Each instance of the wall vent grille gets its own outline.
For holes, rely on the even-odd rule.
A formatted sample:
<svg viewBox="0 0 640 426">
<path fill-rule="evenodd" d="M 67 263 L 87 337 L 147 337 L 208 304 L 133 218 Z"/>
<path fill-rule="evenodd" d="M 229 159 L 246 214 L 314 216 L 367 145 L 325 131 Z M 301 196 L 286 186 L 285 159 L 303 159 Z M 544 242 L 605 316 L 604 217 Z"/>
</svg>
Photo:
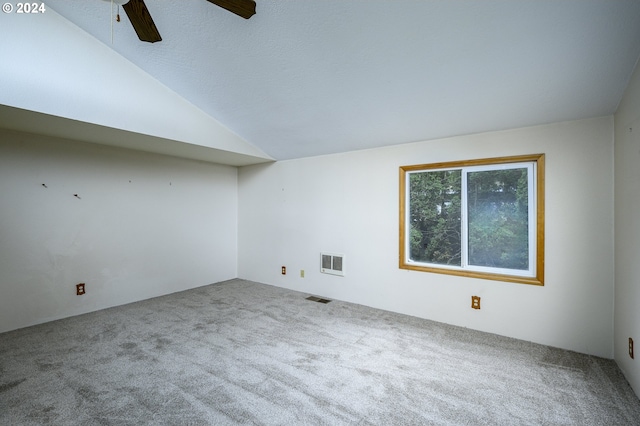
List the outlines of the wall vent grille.
<svg viewBox="0 0 640 426">
<path fill-rule="evenodd" d="M 340 276 L 345 276 L 344 261 L 344 254 L 326 253 L 321 253 L 321 265 L 320 272 Z"/>
</svg>

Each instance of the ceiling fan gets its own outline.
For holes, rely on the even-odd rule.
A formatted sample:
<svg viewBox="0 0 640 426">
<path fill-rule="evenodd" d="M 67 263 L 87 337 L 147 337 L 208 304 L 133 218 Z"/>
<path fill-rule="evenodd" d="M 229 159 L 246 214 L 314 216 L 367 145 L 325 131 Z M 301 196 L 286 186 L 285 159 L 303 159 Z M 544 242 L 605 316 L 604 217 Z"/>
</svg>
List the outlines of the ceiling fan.
<svg viewBox="0 0 640 426">
<path fill-rule="evenodd" d="M 130 21 L 140 40 L 153 43 L 162 40 L 160 35 L 148 10 L 143 0 L 111 0 L 117 4 L 122 5 Z M 233 13 L 246 19 L 248 19 L 255 14 L 256 4 L 254 0 L 208 0 L 208 1 Z"/>
</svg>

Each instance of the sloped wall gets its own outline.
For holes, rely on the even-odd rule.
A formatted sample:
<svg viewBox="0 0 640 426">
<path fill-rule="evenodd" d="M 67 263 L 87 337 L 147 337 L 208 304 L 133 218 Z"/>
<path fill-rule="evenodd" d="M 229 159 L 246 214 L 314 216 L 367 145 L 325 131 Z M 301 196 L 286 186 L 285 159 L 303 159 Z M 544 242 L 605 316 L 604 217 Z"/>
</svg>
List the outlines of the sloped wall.
<svg viewBox="0 0 640 426">
<path fill-rule="evenodd" d="M 237 276 L 237 169 L 153 154 L 0 130 L 0 280 L 0 332 L 222 281 Z M 86 282 L 86 295 L 75 296 L 75 283 Z"/>
<path fill-rule="evenodd" d="M 206 114 L 105 45 L 49 8 L 45 13 L 29 15 L 1 14 L 0 61 L 0 104 L 20 109 L 126 131 L 119 134 L 118 140 L 102 136 L 100 143 L 174 155 L 205 148 L 238 154 L 247 161 L 269 161 L 270 157 L 238 136 L 214 118 Z M 92 132 L 81 126 L 73 138 L 92 142 L 101 132 Z M 3 123 L 0 116 L 0 124 L 12 129 L 36 133 L 27 123 Z M 49 136 L 65 136 L 68 129 L 47 129 Z M 142 135 L 158 138 L 155 142 L 135 136 Z M 70 126 L 75 123 L 67 121 L 64 126 Z"/>
</svg>

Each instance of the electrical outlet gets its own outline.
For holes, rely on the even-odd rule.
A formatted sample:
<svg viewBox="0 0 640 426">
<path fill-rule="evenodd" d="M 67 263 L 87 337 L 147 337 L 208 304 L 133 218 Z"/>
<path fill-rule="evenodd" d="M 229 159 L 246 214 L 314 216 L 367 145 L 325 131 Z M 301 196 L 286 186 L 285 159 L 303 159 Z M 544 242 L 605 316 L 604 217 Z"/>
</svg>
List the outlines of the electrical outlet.
<svg viewBox="0 0 640 426">
<path fill-rule="evenodd" d="M 629 355 L 633 360 L 634 358 L 634 343 L 632 338 L 630 336 L 629 339 Z"/>
<path fill-rule="evenodd" d="M 304 270 L 300 270 L 300 277 L 303 278 L 304 278 L 305 274 L 305 271 Z"/>
<path fill-rule="evenodd" d="M 78 283 L 80 284 L 76 284 L 76 294 L 79 295 L 84 295 L 85 293 L 85 283 Z"/>
<path fill-rule="evenodd" d="M 281 270 L 281 274 L 284 275 L 286 275 L 286 266 L 282 266 Z"/>
<path fill-rule="evenodd" d="M 471 307 L 474 309 L 480 309 L 480 300 L 481 300 L 480 296 L 471 296 Z"/>
</svg>

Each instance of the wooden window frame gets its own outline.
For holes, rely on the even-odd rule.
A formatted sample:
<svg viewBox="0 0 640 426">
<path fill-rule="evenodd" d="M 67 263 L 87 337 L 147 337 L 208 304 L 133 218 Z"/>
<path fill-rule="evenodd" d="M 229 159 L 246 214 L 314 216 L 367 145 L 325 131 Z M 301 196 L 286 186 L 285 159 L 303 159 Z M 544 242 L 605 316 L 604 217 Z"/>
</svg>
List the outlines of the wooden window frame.
<svg viewBox="0 0 640 426">
<path fill-rule="evenodd" d="M 457 161 L 405 166 L 399 168 L 400 195 L 399 210 L 399 268 L 403 269 L 476 278 L 526 284 L 544 286 L 544 223 L 545 201 L 544 197 L 545 191 L 545 154 L 526 155 Z M 407 258 L 408 253 L 406 235 L 407 183 L 407 173 L 423 170 L 429 170 L 463 168 L 486 165 L 494 165 L 531 162 L 536 164 L 535 186 L 534 193 L 536 198 L 535 213 L 536 226 L 535 233 L 535 276 L 522 276 L 470 270 L 461 268 L 451 268 L 441 267 L 437 265 L 408 263 Z"/>
</svg>

